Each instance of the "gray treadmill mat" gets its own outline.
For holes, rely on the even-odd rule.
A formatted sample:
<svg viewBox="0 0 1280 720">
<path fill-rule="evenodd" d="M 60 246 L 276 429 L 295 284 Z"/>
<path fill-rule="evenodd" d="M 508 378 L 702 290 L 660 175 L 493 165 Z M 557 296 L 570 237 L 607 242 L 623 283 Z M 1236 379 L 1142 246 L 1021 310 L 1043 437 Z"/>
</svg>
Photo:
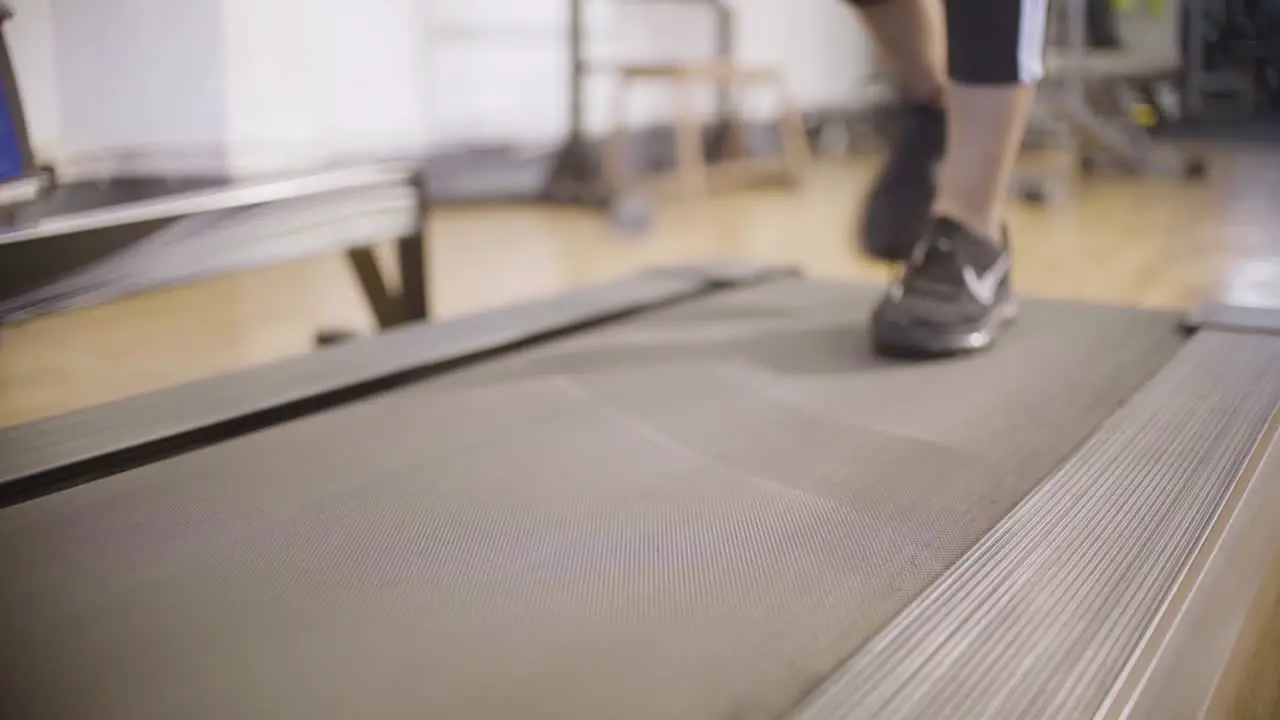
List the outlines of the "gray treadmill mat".
<svg viewBox="0 0 1280 720">
<path fill-rule="evenodd" d="M 389 394 L 135 470 L 0 512 L 0 716 L 78 718 L 762 718 L 782 716 L 967 550 L 1177 351 L 1181 343 L 1173 314 L 1028 301 L 1021 320 L 997 350 L 980 357 L 929 364 L 886 363 L 870 358 L 863 324 L 874 290 L 796 280 L 722 293 L 508 354 Z"/>
</svg>

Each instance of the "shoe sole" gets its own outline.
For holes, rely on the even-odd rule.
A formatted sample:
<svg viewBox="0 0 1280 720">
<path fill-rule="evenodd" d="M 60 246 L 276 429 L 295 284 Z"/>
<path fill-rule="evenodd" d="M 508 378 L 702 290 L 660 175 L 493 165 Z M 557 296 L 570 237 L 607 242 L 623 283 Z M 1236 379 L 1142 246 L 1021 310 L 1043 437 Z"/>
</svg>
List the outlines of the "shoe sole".
<svg viewBox="0 0 1280 720">
<path fill-rule="evenodd" d="M 863 200 L 863 213 L 858 229 L 860 248 L 865 255 L 887 262 L 898 263 L 905 261 L 910 257 L 916 243 L 928 227 L 930 209 L 936 196 L 936 182 L 930 182 L 927 190 L 919 193 L 902 192 L 901 188 L 895 193 L 887 183 L 888 179 L 882 176 Z M 912 222 L 904 222 L 903 218 L 913 218 Z"/>
<path fill-rule="evenodd" d="M 873 331 L 873 345 L 877 354 L 888 357 L 903 358 L 943 358 L 970 354 L 986 350 L 994 344 L 1001 330 L 1016 319 L 1018 312 L 1017 301 L 1011 298 L 994 309 L 986 324 L 979 328 L 965 332 L 941 333 L 934 328 L 896 324 L 875 327 Z"/>
<path fill-rule="evenodd" d="M 863 222 L 858 231 L 858 246 L 862 254 L 869 259 L 896 264 L 904 262 L 909 259 L 913 248 L 913 243 L 872 242 L 872 238 L 882 238 L 894 235 L 888 229 L 881 227 L 868 217 Z"/>
<path fill-rule="evenodd" d="M 877 262 L 898 265 L 907 261 L 910 256 L 910 252 L 895 251 L 891 252 L 885 252 L 880 249 L 874 248 L 865 242 L 861 242 L 860 247 L 861 253 L 866 260 Z"/>
</svg>

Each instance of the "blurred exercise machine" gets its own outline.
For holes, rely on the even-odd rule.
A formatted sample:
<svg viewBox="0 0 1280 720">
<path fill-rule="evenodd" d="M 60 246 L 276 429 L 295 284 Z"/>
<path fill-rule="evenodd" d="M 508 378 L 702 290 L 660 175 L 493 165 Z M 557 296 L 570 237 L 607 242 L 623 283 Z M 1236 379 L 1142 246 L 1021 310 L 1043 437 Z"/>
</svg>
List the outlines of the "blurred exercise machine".
<svg viewBox="0 0 1280 720">
<path fill-rule="evenodd" d="M 1158 144 L 1150 129 L 1158 116 L 1178 112 L 1177 81 L 1184 65 L 1179 50 L 1179 14 L 1155 0 L 1140 8 L 1117 9 L 1111 0 L 1070 0 L 1050 5 L 1049 44 L 1046 72 L 1037 103 L 1036 120 L 1053 127 L 1071 150 L 1080 170 L 1091 172 L 1107 170 L 1138 176 L 1202 177 L 1207 171 L 1206 161 L 1199 155 Z M 1019 176 L 1017 193 L 1033 201 L 1058 196 L 1063 179 L 1051 175 Z"/>
<path fill-rule="evenodd" d="M 38 195 L 44 185 L 51 180 L 51 170 L 38 166 L 32 149 L 23 105 L 5 34 L 5 27 L 14 14 L 8 3 L 0 2 L 0 208 L 10 204 L 30 200 Z"/>
<path fill-rule="evenodd" d="M 1186 118 L 1192 122 L 1272 116 L 1280 118 L 1280 0 L 1186 0 L 1183 10 L 1182 49 L 1185 59 L 1182 87 Z"/>
<path fill-rule="evenodd" d="M 426 189 L 417 166 L 394 164 L 376 165 L 319 169 L 313 172 L 244 182 L 185 178 L 113 178 L 64 184 L 47 190 L 33 200 L 8 207 L 9 221 L 0 231 L 0 326 L 26 321 L 40 315 L 106 302 L 127 295 L 322 254 L 346 252 L 380 328 L 428 317 L 425 225 Z M 398 265 L 397 282 L 389 282 L 380 270 L 372 247 L 395 240 Z M 346 333 L 324 330 L 321 340 L 340 339 Z"/>
<path fill-rule="evenodd" d="M 588 137 L 586 125 L 586 87 L 591 77 L 599 68 L 597 62 L 589 57 L 586 17 L 586 0 L 569 0 L 569 24 L 567 31 L 569 42 L 568 69 L 569 105 L 568 109 L 569 127 L 568 135 L 558 151 L 543 191 L 543 199 L 549 202 L 608 207 L 613 201 L 599 144 Z M 720 63 L 731 64 L 734 56 L 734 11 L 728 3 L 717 0 L 667 0 L 672 3 L 707 8 L 713 17 L 713 59 Z M 708 155 L 713 157 L 721 154 L 728 141 L 731 97 L 727 84 L 719 82 L 716 103 L 716 125 L 707 147 Z"/>
<path fill-rule="evenodd" d="M 214 178 L 161 178 L 105 177 L 59 184 L 51 169 L 39 167 L 33 154 L 14 70 L 0 34 L 0 79 L 4 89 L 0 111 L 0 327 L 46 314 L 109 301 L 130 294 L 320 254 L 346 252 L 380 329 L 428 317 L 425 223 L 426 191 L 420 167 L 389 163 L 355 167 L 320 168 L 312 172 L 238 183 Z M 383 275 L 371 248 L 383 242 L 395 242 L 398 267 L 395 281 Z M 319 341 L 340 340 L 351 334 L 341 330 L 321 330 Z M 0 4 L 1 18 L 9 18 L 8 8 Z"/>
</svg>

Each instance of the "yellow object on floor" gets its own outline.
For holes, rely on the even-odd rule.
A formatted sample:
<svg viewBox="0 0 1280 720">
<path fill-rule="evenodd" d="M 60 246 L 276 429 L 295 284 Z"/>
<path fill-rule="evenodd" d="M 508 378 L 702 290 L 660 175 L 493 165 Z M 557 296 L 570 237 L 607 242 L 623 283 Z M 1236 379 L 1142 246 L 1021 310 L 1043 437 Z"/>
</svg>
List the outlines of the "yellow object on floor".
<svg viewBox="0 0 1280 720">
<path fill-rule="evenodd" d="M 1135 103 L 1131 108 L 1131 115 L 1135 123 L 1142 127 L 1147 128 L 1153 127 L 1158 123 L 1159 117 L 1158 113 L 1155 107 L 1148 103 Z"/>
</svg>

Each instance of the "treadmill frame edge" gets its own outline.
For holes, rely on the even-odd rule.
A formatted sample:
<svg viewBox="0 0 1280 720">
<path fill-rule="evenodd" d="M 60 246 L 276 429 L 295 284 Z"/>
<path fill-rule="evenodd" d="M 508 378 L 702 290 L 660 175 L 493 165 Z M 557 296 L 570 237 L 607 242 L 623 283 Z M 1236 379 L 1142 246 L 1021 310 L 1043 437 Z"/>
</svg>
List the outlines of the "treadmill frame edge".
<svg viewBox="0 0 1280 720">
<path fill-rule="evenodd" d="M 1280 531 L 1271 527 L 1280 502 L 1280 405 L 1271 408 L 1269 419 L 1250 440 L 1252 447 L 1243 466 L 1231 476 L 1229 489 L 1202 530 L 1192 556 L 1179 568 L 1177 582 L 1148 619 L 1145 630 L 1110 686 L 1107 696 L 1088 716 L 1102 720 L 1115 718 L 1226 717 L 1224 705 L 1239 697 L 1249 660 L 1242 655 L 1256 649 L 1248 634 L 1280 598 Z M 1210 313 L 1186 315 L 1182 326 L 1190 333 L 1245 336 L 1275 339 L 1277 334 L 1266 320 L 1272 314 L 1280 320 L 1280 309 L 1253 308 L 1207 303 Z M 839 716 L 856 710 L 829 696 L 858 697 L 839 686 L 865 690 L 847 680 L 849 669 L 875 638 L 831 672 L 795 709 L 788 720 L 804 720 Z M 900 696 L 888 705 L 896 717 L 921 717 L 902 706 Z M 1265 321 L 1252 325 L 1231 314 L 1240 309 L 1257 313 Z M 911 671 L 912 679 L 898 686 L 905 695 L 921 685 L 916 668 Z M 949 664 L 963 673 L 970 671 L 963 657 L 951 655 Z M 1237 613 L 1238 620 L 1223 631 L 1223 612 Z M 954 566 L 938 583 L 957 584 Z M 929 588 L 903 611 L 904 615 L 936 588 Z M 1237 592 L 1224 592 L 1218 582 L 1232 582 Z M 1066 466 L 1082 452 L 1079 447 L 1062 465 Z M 1034 491 L 1010 515 L 1014 514 L 1038 493 Z M 1215 647 L 1203 650 L 1205 640 L 1215 640 Z"/>
<path fill-rule="evenodd" d="M 618 318 L 727 289 L 799 276 L 797 269 L 780 266 L 709 264 L 654 269 L 617 281 L 590 286 L 527 303 L 442 321 L 409 323 L 369 338 L 329 347 L 316 352 L 134 396 L 7 428 L 0 428 L 0 509 L 176 455 L 374 395 L 470 361 L 504 352 Z"/>
<path fill-rule="evenodd" d="M 1175 718 L 1196 703 L 1195 717 L 1228 717 L 1225 707 L 1241 689 L 1242 655 L 1255 649 L 1251 639 L 1259 623 L 1266 623 L 1272 606 L 1280 597 L 1280 544 L 1280 530 L 1271 521 L 1280 511 L 1280 415 L 1275 415 L 1262 437 L 1196 555 L 1132 668 L 1116 685 L 1111 700 L 1097 713 L 1096 718 Z"/>
<path fill-rule="evenodd" d="M 1280 307 L 1268 307 L 1246 306 L 1210 301 L 1201 304 L 1184 316 L 1183 327 L 1189 332 L 1204 330 L 1213 330 L 1225 332 L 1240 332 L 1258 334 L 1280 335 Z"/>
<path fill-rule="evenodd" d="M 0 430 L 0 509 L 66 488 L 383 392 L 465 362 L 505 352 L 604 322 L 724 290 L 801 275 L 790 267 L 710 264 L 665 268 L 519 305 L 434 323 L 414 323 L 373 338 Z M 1236 480 L 1239 499 L 1221 509 L 1197 557 L 1161 618 L 1171 620 L 1165 628 L 1154 628 L 1139 652 L 1148 653 L 1119 678 L 1110 702 L 1097 712 L 1099 718 L 1172 717 L 1189 691 L 1202 703 L 1195 716 L 1212 716 L 1233 690 L 1232 664 L 1247 641 L 1247 617 L 1280 588 L 1263 573 L 1275 570 L 1280 559 L 1274 543 L 1280 532 L 1267 530 L 1268 521 L 1280 507 L 1280 436 L 1274 416 L 1269 433 L 1259 436 L 1253 462 Z M 1254 308 L 1207 302 L 1184 318 L 1184 328 L 1259 335 L 1280 335 L 1280 308 Z M 1187 652 L 1222 630 L 1224 612 L 1237 619 L 1210 651 Z M 1248 587 L 1249 592 L 1222 592 L 1223 586 Z"/>
</svg>

